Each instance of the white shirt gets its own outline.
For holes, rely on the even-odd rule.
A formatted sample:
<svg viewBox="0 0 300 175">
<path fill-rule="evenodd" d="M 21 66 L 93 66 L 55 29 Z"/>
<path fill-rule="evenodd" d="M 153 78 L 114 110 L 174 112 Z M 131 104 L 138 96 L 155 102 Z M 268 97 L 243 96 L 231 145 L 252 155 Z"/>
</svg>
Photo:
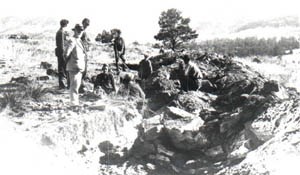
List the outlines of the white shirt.
<svg viewBox="0 0 300 175">
<path fill-rule="evenodd" d="M 67 63 L 67 71 L 83 71 L 85 68 L 85 63 L 86 55 L 81 39 L 79 38 L 72 37 L 70 41 L 69 45 L 66 50 L 66 55 L 69 59 Z"/>
</svg>

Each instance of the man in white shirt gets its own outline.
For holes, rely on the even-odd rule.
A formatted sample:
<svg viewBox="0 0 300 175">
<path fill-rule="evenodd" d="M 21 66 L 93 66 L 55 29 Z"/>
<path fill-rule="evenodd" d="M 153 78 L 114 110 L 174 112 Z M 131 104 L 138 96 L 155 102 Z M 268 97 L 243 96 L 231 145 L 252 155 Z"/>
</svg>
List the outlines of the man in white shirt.
<svg viewBox="0 0 300 175">
<path fill-rule="evenodd" d="M 83 27 L 81 25 L 77 24 L 76 24 L 74 28 L 72 29 L 74 32 L 74 36 L 71 38 L 65 54 L 67 59 L 67 64 L 66 69 L 69 73 L 70 83 L 70 95 L 71 105 L 79 105 L 79 88 L 81 84 L 82 78 L 82 73 L 84 72 L 86 65 L 85 58 L 86 60 L 87 55 L 82 42 L 81 38 L 80 38 L 83 31 Z"/>
</svg>

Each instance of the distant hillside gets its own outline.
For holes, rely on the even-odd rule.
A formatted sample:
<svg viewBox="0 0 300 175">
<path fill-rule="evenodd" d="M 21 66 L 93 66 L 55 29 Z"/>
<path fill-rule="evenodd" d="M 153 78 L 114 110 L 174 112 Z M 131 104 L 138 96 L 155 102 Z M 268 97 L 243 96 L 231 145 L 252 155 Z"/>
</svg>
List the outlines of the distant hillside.
<svg viewBox="0 0 300 175">
<path fill-rule="evenodd" d="M 298 16 L 283 16 L 285 17 L 280 17 L 269 19 L 263 19 L 251 20 L 243 19 L 229 23 L 221 22 L 223 21 L 199 22 L 196 28 L 199 34 L 198 40 L 201 41 L 210 40 L 218 38 L 226 38 L 231 39 L 252 37 L 263 38 L 268 39 L 266 38 L 297 37 L 300 33 L 300 24 Z"/>
<path fill-rule="evenodd" d="M 10 17 L 6 17 L 4 18 L 0 18 L 0 36 L 5 37 L 6 37 L 13 34 L 24 34 L 32 38 L 38 39 L 39 38 L 43 38 L 47 39 L 54 38 L 55 33 L 59 26 L 58 22 L 59 20 L 52 18 L 39 17 L 33 18 L 26 18 Z"/>
<path fill-rule="evenodd" d="M 257 21 L 249 22 L 240 26 L 235 29 L 235 32 L 239 32 L 251 29 L 269 27 L 277 28 L 282 27 L 299 27 L 300 25 L 299 21 L 299 17 L 293 16 L 288 16 L 286 17 L 280 17 L 269 20 L 261 20 Z"/>
</svg>

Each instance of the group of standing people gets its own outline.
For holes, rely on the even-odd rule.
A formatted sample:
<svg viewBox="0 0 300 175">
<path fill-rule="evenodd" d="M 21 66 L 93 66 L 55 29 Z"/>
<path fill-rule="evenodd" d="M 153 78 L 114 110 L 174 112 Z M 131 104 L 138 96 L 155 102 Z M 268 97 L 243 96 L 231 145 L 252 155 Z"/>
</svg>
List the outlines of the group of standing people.
<svg viewBox="0 0 300 175">
<path fill-rule="evenodd" d="M 63 19 L 60 22 L 60 27 L 56 34 L 56 44 L 55 55 L 57 56 L 58 64 L 58 79 L 59 89 L 69 89 L 70 93 L 71 105 L 79 105 L 79 92 L 84 88 L 83 81 L 87 73 L 88 53 L 90 49 L 91 41 L 86 32 L 87 27 L 90 25 L 90 21 L 88 18 L 84 18 L 81 24 L 76 24 L 73 29 L 74 35 L 70 36 L 65 30 L 70 21 Z M 116 74 L 119 75 L 120 74 L 119 67 L 119 62 L 122 61 L 122 70 L 125 71 L 125 43 L 121 35 L 121 31 L 118 29 L 114 29 L 112 33 L 113 37 L 113 41 L 112 42 L 115 56 L 116 70 Z M 99 89 L 99 87 L 107 93 L 110 93 L 116 91 L 115 83 L 113 76 L 109 71 L 108 65 L 104 64 L 102 68 L 102 73 L 97 76 L 94 85 L 95 90 Z M 124 85 L 131 83 L 126 80 Z"/>
<path fill-rule="evenodd" d="M 82 79 L 85 77 L 87 69 L 87 63 L 88 55 L 90 40 L 87 35 L 85 31 L 87 27 L 91 24 L 89 19 L 85 18 L 82 22 L 82 25 L 76 24 L 73 29 L 74 34 L 71 38 L 65 30 L 69 22 L 69 21 L 63 18 L 60 22 L 60 28 L 56 34 L 56 46 L 55 53 L 57 57 L 58 61 L 58 81 L 60 90 L 66 88 L 70 90 L 70 94 L 71 102 L 74 106 L 79 104 L 79 90 L 82 85 Z"/>
</svg>

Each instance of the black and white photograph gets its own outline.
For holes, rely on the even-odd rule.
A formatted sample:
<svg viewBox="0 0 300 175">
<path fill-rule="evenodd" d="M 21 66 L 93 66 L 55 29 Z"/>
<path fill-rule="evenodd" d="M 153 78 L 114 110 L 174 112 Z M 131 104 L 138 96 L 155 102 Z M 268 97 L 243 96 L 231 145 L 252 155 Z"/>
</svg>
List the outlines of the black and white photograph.
<svg viewBox="0 0 300 175">
<path fill-rule="evenodd" d="M 296 0 L 79 0 L 3 0 L 0 9 L 0 175 L 299 175 L 300 151 L 300 2 Z"/>
</svg>

